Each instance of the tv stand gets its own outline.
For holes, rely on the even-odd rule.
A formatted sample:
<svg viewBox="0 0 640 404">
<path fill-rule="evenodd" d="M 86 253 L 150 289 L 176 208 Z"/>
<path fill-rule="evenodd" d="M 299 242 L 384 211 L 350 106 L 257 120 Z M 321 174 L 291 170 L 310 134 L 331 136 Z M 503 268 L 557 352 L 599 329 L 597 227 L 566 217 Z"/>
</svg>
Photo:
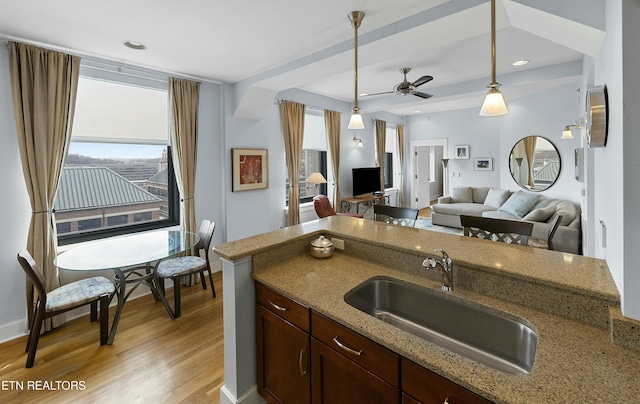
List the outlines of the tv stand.
<svg viewBox="0 0 640 404">
<path fill-rule="evenodd" d="M 341 208 L 343 212 L 361 214 L 366 217 L 366 213 L 370 210 L 372 206 L 379 204 L 385 205 L 389 205 L 389 195 L 387 194 L 377 195 L 369 194 L 365 194 L 349 198 L 342 199 Z M 368 216 L 372 216 L 372 214 Z"/>
</svg>

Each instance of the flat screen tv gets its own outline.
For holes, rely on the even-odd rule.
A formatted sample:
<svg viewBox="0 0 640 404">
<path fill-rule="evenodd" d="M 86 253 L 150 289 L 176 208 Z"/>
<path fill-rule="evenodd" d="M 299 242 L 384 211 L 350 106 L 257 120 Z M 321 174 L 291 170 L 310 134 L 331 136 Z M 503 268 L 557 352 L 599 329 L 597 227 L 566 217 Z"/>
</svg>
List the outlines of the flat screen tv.
<svg viewBox="0 0 640 404">
<path fill-rule="evenodd" d="M 380 182 L 380 167 L 369 167 L 365 168 L 352 168 L 353 192 L 354 197 L 366 194 L 370 194 L 381 191 Z"/>
</svg>

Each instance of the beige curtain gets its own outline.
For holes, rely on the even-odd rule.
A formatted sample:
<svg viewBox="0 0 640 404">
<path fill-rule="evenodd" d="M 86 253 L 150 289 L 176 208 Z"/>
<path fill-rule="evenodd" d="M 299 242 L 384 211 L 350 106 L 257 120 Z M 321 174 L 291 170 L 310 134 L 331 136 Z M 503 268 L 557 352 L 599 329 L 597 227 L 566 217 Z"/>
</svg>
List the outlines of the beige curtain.
<svg viewBox="0 0 640 404">
<path fill-rule="evenodd" d="M 185 230 L 193 232 L 198 231 L 195 221 L 195 200 L 194 202 L 198 127 L 198 112 L 200 83 L 182 79 L 170 78 L 169 82 L 170 128 L 170 138 L 174 170 L 177 184 L 183 202 L 181 212 L 181 225 Z"/>
<path fill-rule="evenodd" d="M 332 159 L 333 181 L 334 184 L 332 201 L 335 212 L 341 212 L 341 200 L 339 186 L 340 145 L 340 113 L 335 111 L 325 110 L 324 113 L 325 126 L 327 135 L 328 144 Z"/>
<path fill-rule="evenodd" d="M 283 101 L 281 107 L 281 122 L 284 139 L 286 158 L 286 162 L 290 183 L 288 213 L 287 216 L 287 225 L 290 226 L 300 223 L 299 205 L 299 180 L 304 128 L 305 106 L 301 104 L 290 101 Z"/>
<path fill-rule="evenodd" d="M 386 141 L 386 121 L 378 120 L 375 121 L 376 133 L 376 139 L 377 159 L 378 165 L 380 168 L 380 175 L 381 189 L 384 193 L 385 186 L 384 175 L 385 167 Z"/>
<path fill-rule="evenodd" d="M 527 161 L 528 173 L 528 185 L 532 187 L 534 186 L 533 167 L 533 163 L 535 151 L 536 140 L 536 136 L 529 136 L 524 138 L 525 150 L 526 157 Z"/>
<path fill-rule="evenodd" d="M 400 174 L 400 181 L 398 194 L 397 201 L 397 206 L 404 207 L 404 146 L 404 125 L 398 123 L 397 128 L 398 150 L 398 155 Z"/>
<path fill-rule="evenodd" d="M 43 273 L 47 291 L 57 288 L 59 283 L 56 268 L 52 265 L 57 253 L 57 236 L 53 209 L 62 165 L 70 140 L 76 98 L 80 64 L 80 58 L 30 45 L 9 42 L 10 74 L 15 117 L 24 178 L 30 199 L 32 213 L 26 247 Z M 34 291 L 32 285 L 27 278 L 26 296 L 30 325 L 34 304 Z M 64 315 L 45 321 L 44 329 L 49 330 L 65 321 Z"/>
</svg>

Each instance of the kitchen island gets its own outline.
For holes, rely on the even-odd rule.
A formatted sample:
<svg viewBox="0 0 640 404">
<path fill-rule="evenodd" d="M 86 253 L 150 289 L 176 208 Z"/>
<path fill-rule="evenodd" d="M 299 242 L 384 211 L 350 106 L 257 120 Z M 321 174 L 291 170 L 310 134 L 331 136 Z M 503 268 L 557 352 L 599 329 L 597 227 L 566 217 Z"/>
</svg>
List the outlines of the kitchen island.
<svg viewBox="0 0 640 404">
<path fill-rule="evenodd" d="M 604 261 L 580 256 L 394 226 L 369 220 L 345 217 L 331 217 L 216 246 L 214 251 L 222 257 L 225 306 L 225 385 L 221 392 L 221 402 L 259 402 L 256 390 L 255 313 L 254 280 L 259 282 L 427 369 L 489 400 L 496 402 L 595 402 L 599 401 L 636 402 L 640 399 L 640 352 L 620 345 L 637 348 L 637 322 L 619 316 L 619 295 Z M 436 248 L 445 249 L 454 262 L 454 296 L 506 313 L 529 324 L 539 335 L 534 368 L 529 374 L 507 374 L 477 363 L 374 318 L 348 305 L 344 300 L 345 293 L 373 276 L 386 276 L 439 290 L 442 282 L 436 272 L 428 272 L 420 265 L 425 256 L 437 257 Z M 343 240 L 345 248 L 327 259 L 314 259 L 308 253 L 309 242 L 320 234 Z M 618 324 L 622 332 L 611 330 L 611 324 Z M 618 344 L 612 342 L 612 335 L 616 335 Z"/>
</svg>

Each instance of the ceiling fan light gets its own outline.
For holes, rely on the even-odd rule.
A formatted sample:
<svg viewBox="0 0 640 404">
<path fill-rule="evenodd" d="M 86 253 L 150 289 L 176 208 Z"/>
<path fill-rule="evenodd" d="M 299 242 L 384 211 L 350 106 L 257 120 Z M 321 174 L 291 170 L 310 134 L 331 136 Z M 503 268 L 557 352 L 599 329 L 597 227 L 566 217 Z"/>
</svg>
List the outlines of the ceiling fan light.
<svg viewBox="0 0 640 404">
<path fill-rule="evenodd" d="M 508 114 L 508 110 L 502 94 L 498 89 L 497 86 L 491 85 L 490 89 L 486 95 L 479 114 L 481 116 L 499 116 L 503 115 Z"/>
<path fill-rule="evenodd" d="M 348 126 L 348 129 L 364 129 L 364 123 L 361 115 L 359 111 L 355 107 L 352 115 L 351 115 Z"/>
</svg>

